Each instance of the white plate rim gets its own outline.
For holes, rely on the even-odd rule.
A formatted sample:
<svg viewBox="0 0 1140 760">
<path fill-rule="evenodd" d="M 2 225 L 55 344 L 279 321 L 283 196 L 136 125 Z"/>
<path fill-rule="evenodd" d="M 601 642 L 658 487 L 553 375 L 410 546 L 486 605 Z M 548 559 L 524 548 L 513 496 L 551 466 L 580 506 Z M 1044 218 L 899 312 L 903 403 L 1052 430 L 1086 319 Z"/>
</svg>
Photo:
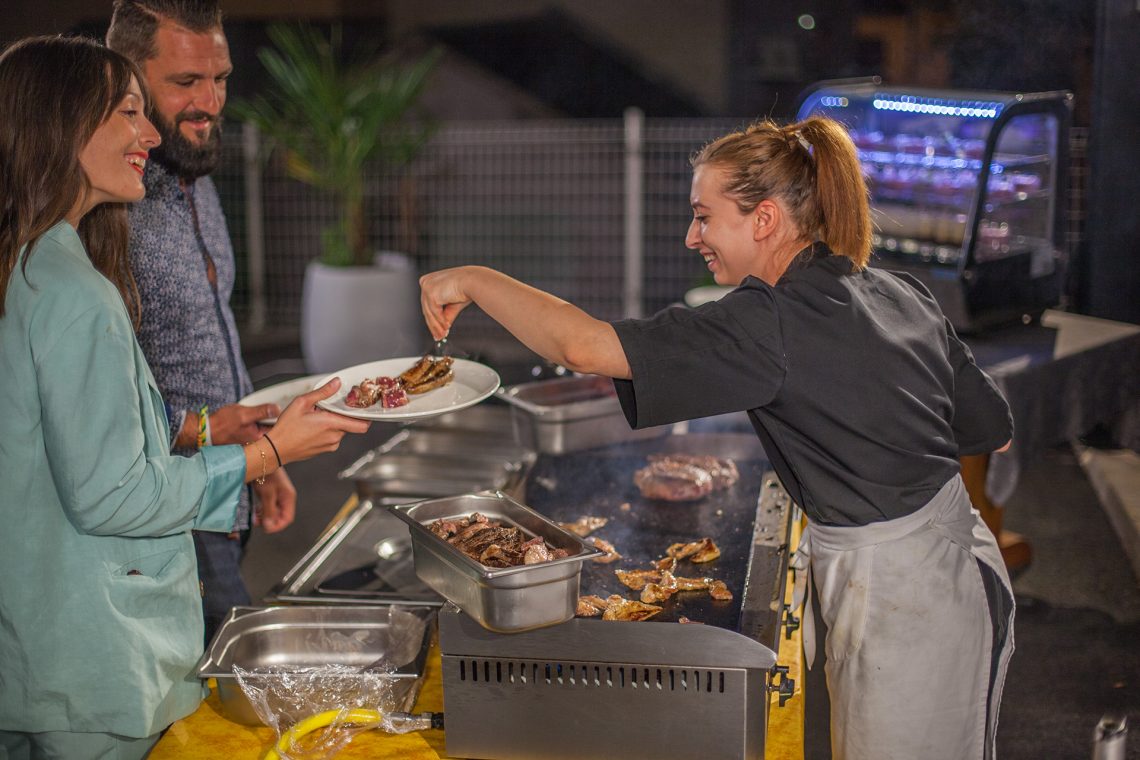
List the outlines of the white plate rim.
<svg viewBox="0 0 1140 760">
<path fill-rule="evenodd" d="M 333 397 L 318 402 L 318 406 L 341 415 L 376 421 L 405 421 L 423 419 L 463 409 L 481 402 L 495 393 L 502 383 L 498 373 L 486 365 L 466 359 L 454 358 L 453 370 L 456 376 L 451 384 L 412 399 L 408 406 L 392 409 L 385 409 L 377 405 L 363 409 L 355 409 L 339 403 L 353 386 L 366 377 L 385 375 L 394 377 L 420 360 L 423 356 L 410 356 L 373 361 L 345 368 L 324 376 L 314 383 L 314 387 L 319 387 L 336 377 L 341 378 L 342 386 Z M 471 390 L 473 395 L 460 401 L 424 409 L 421 402 L 429 400 L 432 394 L 450 387 L 457 383 L 462 384 Z M 479 387 L 470 386 L 462 376 L 472 372 L 485 373 L 486 379 Z M 419 403 L 420 408 L 408 410 L 408 407 Z"/>
<path fill-rule="evenodd" d="M 278 400 L 285 395 L 291 395 L 290 401 L 298 396 L 313 390 L 316 386 L 315 381 L 321 376 L 314 374 L 294 378 L 270 385 L 254 391 L 238 400 L 238 404 L 245 406 L 255 406 L 268 403 L 277 403 L 283 411 L 289 402 L 283 404 Z M 257 421 L 261 423 L 271 425 L 276 423 L 277 417 L 268 417 Z M 291 388 L 295 386 L 296 392 Z"/>
</svg>

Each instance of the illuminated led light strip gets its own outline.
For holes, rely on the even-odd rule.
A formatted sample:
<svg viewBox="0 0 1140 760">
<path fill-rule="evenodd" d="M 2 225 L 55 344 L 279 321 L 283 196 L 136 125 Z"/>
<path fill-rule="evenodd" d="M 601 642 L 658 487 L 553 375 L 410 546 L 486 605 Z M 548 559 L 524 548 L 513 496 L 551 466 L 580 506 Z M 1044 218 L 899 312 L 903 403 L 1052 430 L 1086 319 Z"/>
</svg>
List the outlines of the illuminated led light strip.
<svg viewBox="0 0 1140 760">
<path fill-rule="evenodd" d="M 919 166 L 930 166 L 942 169 L 970 169 L 976 171 L 981 169 L 982 163 L 981 159 L 969 159 L 945 156 L 930 156 L 914 154 L 906 154 L 880 150 L 876 151 L 862 150 L 856 150 L 860 161 L 882 164 L 903 164 Z M 996 166 L 999 173 L 1003 169 L 996 164 L 991 164 L 991 171 Z"/>
<path fill-rule="evenodd" d="M 876 96 L 871 103 L 876 110 L 883 110 L 953 116 L 962 116 L 976 118 L 995 118 L 1003 110 L 1003 103 L 980 101 L 960 101 L 937 99 L 929 99 L 906 96 L 895 99 Z"/>
</svg>

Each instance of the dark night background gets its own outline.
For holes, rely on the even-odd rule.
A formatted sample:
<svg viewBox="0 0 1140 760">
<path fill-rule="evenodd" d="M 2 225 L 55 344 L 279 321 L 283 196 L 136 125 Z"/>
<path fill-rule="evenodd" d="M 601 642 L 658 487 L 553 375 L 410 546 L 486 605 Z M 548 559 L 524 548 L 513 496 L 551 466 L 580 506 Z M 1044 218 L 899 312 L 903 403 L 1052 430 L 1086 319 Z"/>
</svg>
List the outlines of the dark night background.
<svg viewBox="0 0 1140 760">
<path fill-rule="evenodd" d="M 1140 6 L 1136 0 L 887 0 L 790 0 L 652 3 L 627 0 L 603 18 L 594 2 L 506 2 L 489 11 L 450 1 L 299 2 L 286 11 L 272 3 L 236 0 L 225 3 L 228 33 L 237 74 L 231 81 L 231 97 L 256 92 L 262 81 L 254 50 L 266 41 L 265 24 L 285 15 L 325 23 L 345 21 L 346 41 L 367 40 L 390 46 L 440 44 L 468 63 L 523 93 L 531 105 L 519 116 L 616 117 L 628 106 L 640 106 L 648 116 L 769 115 L 780 119 L 792 116 L 801 90 L 821 79 L 881 75 L 887 84 L 1020 91 L 1069 90 L 1075 94 L 1073 126 L 1088 129 L 1088 187 L 1084 199 L 1082 244 L 1071 263 L 1066 308 L 1086 314 L 1140 324 L 1140 230 L 1131 206 L 1140 193 L 1140 114 Z M 74 31 L 102 35 L 111 3 L 64 0 L 41 4 L 14 0 L 0 21 L 0 42 L 31 34 Z M 440 118 L 472 118 L 476 104 L 452 101 Z M 694 69 L 690 83 L 662 72 Z M 649 43 L 636 50 L 623 42 L 639 35 Z"/>
</svg>

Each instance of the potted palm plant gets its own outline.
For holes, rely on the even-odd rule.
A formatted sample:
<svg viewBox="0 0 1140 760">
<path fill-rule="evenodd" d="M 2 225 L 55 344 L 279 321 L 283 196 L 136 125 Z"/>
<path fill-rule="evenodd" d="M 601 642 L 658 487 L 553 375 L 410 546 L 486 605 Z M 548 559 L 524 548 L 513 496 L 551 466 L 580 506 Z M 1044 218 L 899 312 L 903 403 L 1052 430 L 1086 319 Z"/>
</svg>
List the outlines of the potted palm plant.
<svg viewBox="0 0 1140 760">
<path fill-rule="evenodd" d="M 368 50 L 347 58 L 343 53 L 339 26 L 327 37 L 311 26 L 277 24 L 267 30 L 274 47 L 261 48 L 257 54 L 269 76 L 269 86 L 256 97 L 234 103 L 232 111 L 237 118 L 255 125 L 266 139 L 266 148 L 282 152 L 286 174 L 325 193 L 336 209 L 335 220 L 321 232 L 321 255 L 307 266 L 302 299 L 301 347 L 309 372 L 328 372 L 357 362 L 415 353 L 425 341 L 418 317 L 418 292 L 415 269 L 406 258 L 387 256 L 388 266 L 378 265 L 367 234 L 366 199 L 366 170 L 384 164 L 393 169 L 406 165 L 415 156 L 429 136 L 430 126 L 409 117 L 441 53 L 435 50 L 408 64 Z"/>
</svg>

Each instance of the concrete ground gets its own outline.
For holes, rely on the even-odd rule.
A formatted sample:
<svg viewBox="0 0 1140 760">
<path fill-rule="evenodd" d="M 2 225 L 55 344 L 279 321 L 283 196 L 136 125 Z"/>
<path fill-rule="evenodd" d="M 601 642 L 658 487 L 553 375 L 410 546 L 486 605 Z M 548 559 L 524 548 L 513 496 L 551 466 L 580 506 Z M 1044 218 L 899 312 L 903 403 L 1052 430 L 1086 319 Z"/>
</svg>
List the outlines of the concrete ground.
<svg viewBox="0 0 1140 760">
<path fill-rule="evenodd" d="M 1077 453 L 1066 446 L 1049 452 L 1025 472 L 1014 495 L 1005 506 L 1005 526 L 1027 538 L 1035 552 L 1032 564 L 1013 579 L 1017 596 L 1016 649 L 1006 686 L 998 736 L 999 757 L 1009 760 L 1039 760 L 1045 758 L 1092 758 L 1092 730 L 1105 713 L 1125 713 L 1133 729 L 1125 757 L 1140 760 L 1140 586 L 1136 570 L 1123 542 L 1140 524 L 1127 515 L 1140 515 L 1140 458 L 1082 447 Z M 301 557 L 354 490 L 350 482 L 338 480 L 335 474 L 396 431 L 394 426 L 376 425 L 366 435 L 347 439 L 338 452 L 287 467 L 299 493 L 297 519 L 291 527 L 275 536 L 254 531 L 243 565 L 243 575 L 255 600 L 266 593 Z M 266 358 L 265 353 L 248 358 L 258 387 L 302 371 L 296 359 Z M 808 714 L 806 724 L 810 740 L 826 722 L 826 715 Z M 817 740 L 807 760 L 830 756 Z"/>
</svg>

